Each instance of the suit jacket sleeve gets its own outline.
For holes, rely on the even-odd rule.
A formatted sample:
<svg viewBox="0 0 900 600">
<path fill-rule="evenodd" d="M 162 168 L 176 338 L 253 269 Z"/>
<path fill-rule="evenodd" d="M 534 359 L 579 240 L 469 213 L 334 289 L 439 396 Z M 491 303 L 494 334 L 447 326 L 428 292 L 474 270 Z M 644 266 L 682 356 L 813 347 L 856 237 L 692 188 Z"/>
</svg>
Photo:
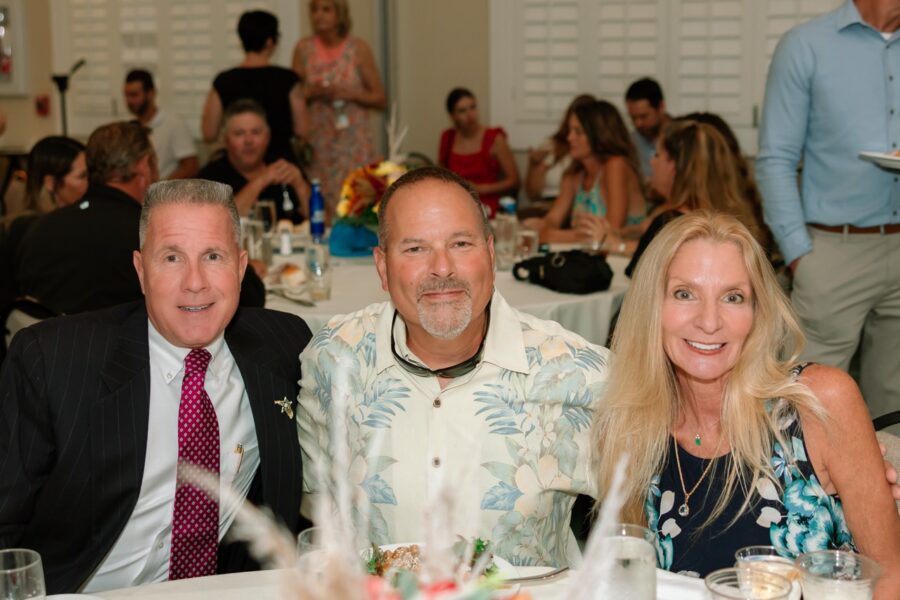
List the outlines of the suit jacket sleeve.
<svg viewBox="0 0 900 600">
<path fill-rule="evenodd" d="M 0 548 L 16 547 L 31 517 L 36 498 L 55 461 L 54 436 L 44 383 L 44 363 L 37 337 L 27 328 L 15 336 L 0 376 Z"/>
</svg>

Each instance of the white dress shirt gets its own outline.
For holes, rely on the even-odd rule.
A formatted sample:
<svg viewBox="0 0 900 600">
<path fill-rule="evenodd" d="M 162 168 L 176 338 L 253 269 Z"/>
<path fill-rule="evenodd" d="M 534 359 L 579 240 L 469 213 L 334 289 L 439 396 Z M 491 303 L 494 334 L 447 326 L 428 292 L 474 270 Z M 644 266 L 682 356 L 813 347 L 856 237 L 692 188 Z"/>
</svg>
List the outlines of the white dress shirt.
<svg viewBox="0 0 900 600">
<path fill-rule="evenodd" d="M 184 372 L 184 360 L 190 350 L 173 346 L 148 321 L 150 365 L 150 395 L 146 455 L 140 493 L 132 514 L 111 550 L 82 591 L 93 592 L 163 581 L 167 579 L 170 553 L 178 452 L 178 416 Z M 212 355 L 205 377 L 205 388 L 214 406 L 218 420 L 220 436 L 220 484 L 222 488 L 232 487 L 240 498 L 245 498 L 260 461 L 253 417 L 241 374 L 222 335 L 206 348 Z M 224 492 L 220 497 L 219 540 L 224 536 L 236 514 L 238 502 L 225 502 Z"/>
<path fill-rule="evenodd" d="M 169 177 L 177 168 L 181 159 L 197 156 L 197 150 L 193 139 L 188 129 L 184 123 L 177 115 L 165 113 L 161 110 L 158 110 L 148 125 L 151 131 L 150 137 L 157 155 L 159 175 L 162 180 Z"/>
</svg>

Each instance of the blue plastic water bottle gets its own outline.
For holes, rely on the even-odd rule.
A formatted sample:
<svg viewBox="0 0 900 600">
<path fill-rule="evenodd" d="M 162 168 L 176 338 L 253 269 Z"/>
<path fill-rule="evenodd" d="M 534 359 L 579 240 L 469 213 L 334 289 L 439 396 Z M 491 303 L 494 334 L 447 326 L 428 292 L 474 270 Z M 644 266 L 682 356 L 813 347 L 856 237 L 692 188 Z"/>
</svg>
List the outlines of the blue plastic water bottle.
<svg viewBox="0 0 900 600">
<path fill-rule="evenodd" d="M 321 191 L 319 179 L 312 179 L 312 190 L 310 200 L 310 232 L 314 243 L 321 243 L 325 235 L 325 204 Z"/>
</svg>

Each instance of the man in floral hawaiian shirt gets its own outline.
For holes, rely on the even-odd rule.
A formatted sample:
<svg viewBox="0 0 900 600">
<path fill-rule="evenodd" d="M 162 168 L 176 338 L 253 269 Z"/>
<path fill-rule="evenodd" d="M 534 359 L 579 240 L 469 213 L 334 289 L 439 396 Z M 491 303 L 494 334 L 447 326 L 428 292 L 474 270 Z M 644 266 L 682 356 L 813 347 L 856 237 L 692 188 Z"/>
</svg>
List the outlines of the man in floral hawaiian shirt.
<svg viewBox="0 0 900 600">
<path fill-rule="evenodd" d="M 589 463 L 588 434 L 592 412 L 606 381 L 608 351 L 555 324 L 515 311 L 494 288 L 494 242 L 476 193 L 466 182 L 442 168 L 422 168 L 408 173 L 388 189 L 382 204 L 376 267 L 392 302 L 374 304 L 352 314 L 333 318 L 301 355 L 303 377 L 297 414 L 299 435 L 306 465 L 328 465 L 334 453 L 329 438 L 345 428 L 350 437 L 350 482 L 360 487 L 368 499 L 371 537 L 375 543 L 424 542 L 424 510 L 427 497 L 444 478 L 450 478 L 458 511 L 454 523 L 467 529 L 458 533 L 491 539 L 496 554 L 517 565 L 558 565 L 572 562 L 579 552 L 568 523 L 576 494 L 593 494 Z M 303 471 L 306 500 L 319 490 L 315 468 Z M 336 426 L 335 399 L 346 394 L 350 399 L 347 418 Z"/>
</svg>

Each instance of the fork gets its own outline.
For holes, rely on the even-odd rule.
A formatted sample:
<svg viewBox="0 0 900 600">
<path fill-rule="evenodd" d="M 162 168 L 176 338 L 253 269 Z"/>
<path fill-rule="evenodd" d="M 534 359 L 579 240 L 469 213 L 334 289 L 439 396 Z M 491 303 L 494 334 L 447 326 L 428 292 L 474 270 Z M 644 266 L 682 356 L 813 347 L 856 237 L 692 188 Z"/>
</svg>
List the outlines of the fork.
<svg viewBox="0 0 900 600">
<path fill-rule="evenodd" d="M 571 568 L 568 566 L 563 566 L 541 574 L 505 579 L 504 583 L 507 584 L 530 583 L 544 581 L 552 579 L 564 573 Z"/>
</svg>

